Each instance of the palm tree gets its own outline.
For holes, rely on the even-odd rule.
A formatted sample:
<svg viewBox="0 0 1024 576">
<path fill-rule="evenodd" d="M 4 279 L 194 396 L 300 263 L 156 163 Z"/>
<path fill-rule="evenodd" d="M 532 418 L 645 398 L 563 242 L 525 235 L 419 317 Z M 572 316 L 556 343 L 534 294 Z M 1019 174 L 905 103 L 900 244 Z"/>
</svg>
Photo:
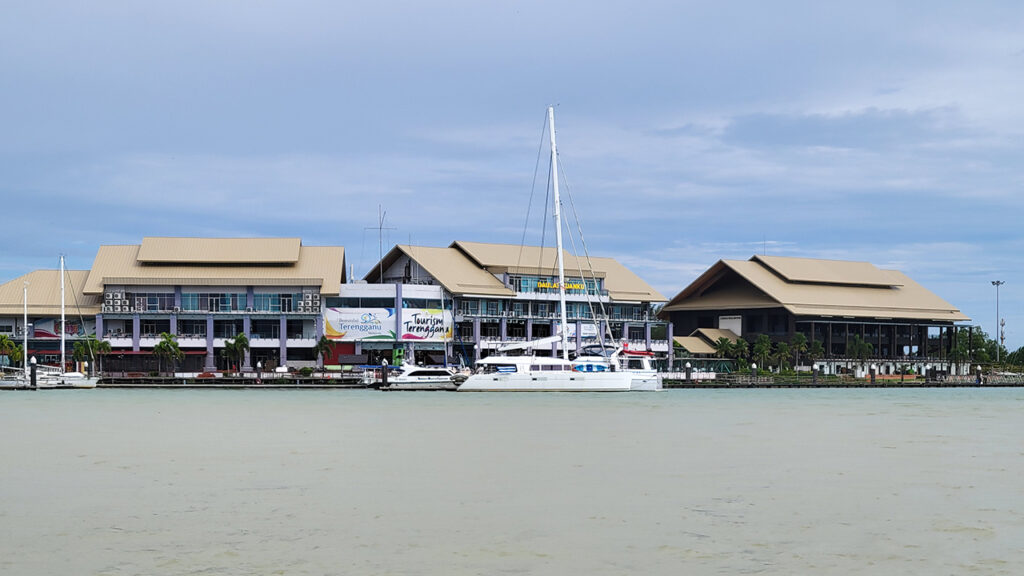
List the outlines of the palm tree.
<svg viewBox="0 0 1024 576">
<path fill-rule="evenodd" d="M 102 366 L 96 363 L 104 357 L 102 356 L 111 353 L 111 347 L 108 341 L 99 340 L 93 335 L 89 335 L 85 339 L 79 340 L 74 343 L 72 355 L 76 361 L 89 361 L 94 362 L 94 367 L 98 372 L 102 372 Z"/>
<path fill-rule="evenodd" d="M 180 349 L 175 336 L 166 332 L 160 333 L 160 341 L 154 347 L 152 352 L 158 359 L 160 363 L 159 367 L 161 372 L 163 371 L 163 360 L 166 359 L 172 361 L 181 360 L 184 358 L 184 354 Z"/>
<path fill-rule="evenodd" d="M 778 342 L 776 345 L 776 354 L 775 356 L 780 372 L 785 369 L 789 369 L 789 362 L 792 352 L 789 344 L 785 342 Z"/>
<path fill-rule="evenodd" d="M 807 355 L 811 363 L 813 364 L 815 360 L 824 357 L 825 353 L 823 345 L 820 341 L 816 340 L 812 340 L 808 346 L 807 351 Z"/>
<path fill-rule="evenodd" d="M 793 336 L 790 341 L 790 347 L 795 358 L 795 365 L 797 366 L 801 365 L 800 360 L 801 354 L 807 352 L 808 348 L 808 344 L 806 336 L 798 331 Z"/>
<path fill-rule="evenodd" d="M 726 337 L 720 337 L 713 345 L 715 349 L 715 355 L 719 358 L 729 358 L 733 356 L 734 347 L 732 341 Z"/>
<path fill-rule="evenodd" d="M 8 358 L 12 364 L 19 364 L 23 363 L 24 359 L 25 352 L 21 344 L 15 344 L 8 353 Z"/>
<path fill-rule="evenodd" d="M 0 334 L 0 355 L 7 356 L 10 361 L 10 353 L 17 345 L 14 341 L 9 338 L 6 334 Z"/>
<path fill-rule="evenodd" d="M 862 369 L 866 359 L 873 354 L 873 345 L 870 343 L 863 340 L 860 335 L 854 335 L 853 339 L 848 346 L 847 355 L 858 360 Z"/>
<path fill-rule="evenodd" d="M 235 362 L 235 366 L 240 370 L 244 361 L 245 355 L 250 349 L 249 341 L 244 333 L 239 333 L 232 339 L 228 339 L 225 344 L 222 354 L 231 362 Z"/>
<path fill-rule="evenodd" d="M 771 354 L 772 343 L 770 337 L 762 333 L 757 339 L 754 344 L 752 352 L 754 358 L 758 360 L 760 364 L 763 368 L 767 366 L 768 360 Z"/>
<path fill-rule="evenodd" d="M 747 340 L 743 338 L 738 338 L 736 342 L 733 345 L 733 354 L 736 359 L 740 361 L 745 362 L 749 355 L 749 344 Z"/>
<path fill-rule="evenodd" d="M 322 336 L 313 348 L 314 355 L 317 356 L 320 363 L 321 370 L 325 371 L 325 358 L 333 352 L 334 346 L 332 342 L 325 336 Z"/>
</svg>

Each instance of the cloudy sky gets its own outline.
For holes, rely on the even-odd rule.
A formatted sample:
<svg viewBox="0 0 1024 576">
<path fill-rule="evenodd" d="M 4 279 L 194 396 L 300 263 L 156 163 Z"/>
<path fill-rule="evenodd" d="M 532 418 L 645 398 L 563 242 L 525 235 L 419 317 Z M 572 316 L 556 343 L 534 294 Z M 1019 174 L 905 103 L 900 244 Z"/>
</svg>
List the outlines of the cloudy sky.
<svg viewBox="0 0 1024 576">
<path fill-rule="evenodd" d="M 0 186 L 4 233 L 0 281 L 55 264 L 59 252 L 76 268 L 89 268 L 99 244 L 138 243 L 143 236 L 300 236 L 309 245 L 344 245 L 359 277 L 377 260 L 377 207 L 388 211 L 384 244 L 446 245 L 456 239 L 516 244 L 522 239 L 546 107 L 556 105 L 560 157 L 591 253 L 616 257 L 670 297 L 718 259 L 767 254 L 861 260 L 902 270 L 953 304 L 992 334 L 996 313 L 994 279 L 1005 280 L 999 299 L 1010 349 L 1024 344 L 1024 232 L 1024 4 L 1017 2 L 695 2 L 411 1 L 341 2 L 54 2 L 6 2 L 0 22 Z"/>
</svg>

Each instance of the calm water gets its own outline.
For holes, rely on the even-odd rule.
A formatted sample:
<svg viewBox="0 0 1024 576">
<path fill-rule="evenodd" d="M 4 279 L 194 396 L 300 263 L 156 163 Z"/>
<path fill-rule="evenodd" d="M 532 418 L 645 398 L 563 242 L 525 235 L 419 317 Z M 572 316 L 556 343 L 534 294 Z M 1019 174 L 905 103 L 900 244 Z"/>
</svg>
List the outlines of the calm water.
<svg viewBox="0 0 1024 576">
<path fill-rule="evenodd" d="M 366 391 L 57 391 L 0 393 L 0 574 L 552 574 L 1019 574 L 1024 562 L 1024 389 L 960 390 L 797 390 L 675 391 L 610 395 L 401 393 Z"/>
</svg>

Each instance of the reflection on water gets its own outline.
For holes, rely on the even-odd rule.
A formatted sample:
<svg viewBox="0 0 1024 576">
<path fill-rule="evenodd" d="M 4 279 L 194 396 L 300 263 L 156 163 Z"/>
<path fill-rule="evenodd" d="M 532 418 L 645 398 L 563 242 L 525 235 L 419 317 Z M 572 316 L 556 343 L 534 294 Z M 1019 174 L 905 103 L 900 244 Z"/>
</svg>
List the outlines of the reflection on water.
<svg viewBox="0 0 1024 576">
<path fill-rule="evenodd" d="M 0 574 L 738 574 L 1013 574 L 1024 562 L 1024 417 L 1024 390 L 914 390 L 676 390 L 647 394 L 522 394 L 380 393 L 372 391 L 65 391 L 0 394 Z"/>
</svg>

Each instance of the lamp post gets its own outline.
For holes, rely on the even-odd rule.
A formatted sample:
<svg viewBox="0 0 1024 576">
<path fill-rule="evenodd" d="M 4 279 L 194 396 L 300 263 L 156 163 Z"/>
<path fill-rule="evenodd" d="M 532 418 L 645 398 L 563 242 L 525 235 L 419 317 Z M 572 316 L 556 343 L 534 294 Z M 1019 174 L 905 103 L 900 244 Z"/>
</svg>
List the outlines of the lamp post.
<svg viewBox="0 0 1024 576">
<path fill-rule="evenodd" d="M 996 304 L 997 318 L 995 339 L 997 343 L 997 365 L 1000 361 L 1000 349 L 1001 345 L 999 332 L 1000 330 L 999 298 L 999 287 L 1005 283 L 1005 281 L 998 280 L 994 281 L 991 281 L 991 284 L 996 287 Z"/>
</svg>

